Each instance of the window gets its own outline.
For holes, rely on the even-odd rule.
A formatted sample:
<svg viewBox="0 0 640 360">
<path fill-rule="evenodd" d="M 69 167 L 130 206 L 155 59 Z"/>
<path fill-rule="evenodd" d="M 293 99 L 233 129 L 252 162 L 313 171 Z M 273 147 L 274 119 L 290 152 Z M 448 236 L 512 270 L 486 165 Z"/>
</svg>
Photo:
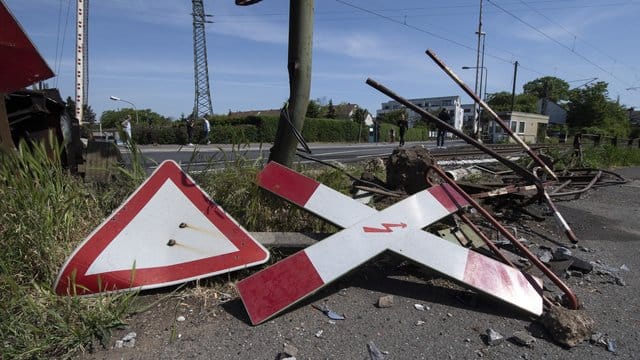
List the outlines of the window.
<svg viewBox="0 0 640 360">
<path fill-rule="evenodd" d="M 523 121 L 519 122 L 518 133 L 522 134 L 523 133 L 525 132 L 525 123 L 526 122 Z"/>
<path fill-rule="evenodd" d="M 517 125 L 517 121 L 511 121 L 510 123 L 510 127 L 511 131 L 515 133 L 516 131 Z"/>
<path fill-rule="evenodd" d="M 470 113 L 471 111 L 471 109 L 466 108 L 465 110 L 464 108 L 464 113 Z"/>
<path fill-rule="evenodd" d="M 453 105 L 452 100 L 443 100 L 442 102 L 442 106 L 451 106 Z"/>
</svg>

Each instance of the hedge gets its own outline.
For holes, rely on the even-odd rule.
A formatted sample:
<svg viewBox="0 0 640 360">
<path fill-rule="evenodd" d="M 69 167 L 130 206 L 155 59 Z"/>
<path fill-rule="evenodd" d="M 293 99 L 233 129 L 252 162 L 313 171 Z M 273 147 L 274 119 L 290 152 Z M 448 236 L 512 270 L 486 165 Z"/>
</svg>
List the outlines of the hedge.
<svg viewBox="0 0 640 360">
<path fill-rule="evenodd" d="M 269 143 L 274 141 L 280 118 L 272 116 L 250 116 L 243 118 L 232 118 L 217 116 L 210 119 L 211 127 L 209 139 L 212 143 L 222 144 L 260 142 Z M 302 132 L 302 135 L 307 142 L 358 142 L 358 135 L 360 135 L 360 142 L 368 142 L 368 127 L 346 120 L 306 118 Z M 132 135 L 135 142 L 139 144 L 187 144 L 187 138 L 185 122 L 175 122 L 167 126 L 157 126 L 145 124 L 133 124 Z M 194 131 L 194 143 L 205 143 L 203 123 L 197 121 Z"/>
</svg>

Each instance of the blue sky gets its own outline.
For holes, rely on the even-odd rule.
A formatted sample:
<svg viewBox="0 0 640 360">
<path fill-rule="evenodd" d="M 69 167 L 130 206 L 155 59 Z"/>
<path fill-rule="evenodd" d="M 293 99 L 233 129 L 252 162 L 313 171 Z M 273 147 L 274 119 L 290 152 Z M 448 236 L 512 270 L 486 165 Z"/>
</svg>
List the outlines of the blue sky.
<svg viewBox="0 0 640 360">
<path fill-rule="evenodd" d="M 430 48 L 473 89 L 476 70 L 462 70 L 462 66 L 475 66 L 480 0 L 397 1 L 316 0 L 311 98 L 356 103 L 374 113 L 388 98 L 364 83 L 371 77 L 406 98 L 460 95 L 465 103 L 473 102 L 424 52 Z M 519 62 L 515 91 L 521 92 L 524 83 L 543 76 L 555 76 L 569 82 L 572 87 L 581 85 L 593 78 L 609 83 L 609 96 L 627 106 L 640 107 L 640 42 L 637 35 L 640 24 L 640 0 L 483 0 L 483 31 L 486 35 L 484 64 L 487 70 L 487 92 L 511 91 L 515 61 Z M 108 100 L 111 94 L 133 102 L 138 109 L 149 109 L 174 119 L 193 110 L 194 92 L 191 0 L 91 0 L 89 10 L 89 103 L 99 117 L 103 111 L 129 107 L 126 103 Z M 277 108 L 288 98 L 287 51 L 289 1 L 267 0 L 248 7 L 236 6 L 233 0 L 203 0 L 206 12 L 213 15 L 214 24 L 207 24 L 208 61 L 214 113 L 225 114 L 229 111 Z M 74 95 L 75 0 L 4 0 L 57 76 L 48 81 L 50 87 L 59 87 L 64 98 Z"/>
</svg>

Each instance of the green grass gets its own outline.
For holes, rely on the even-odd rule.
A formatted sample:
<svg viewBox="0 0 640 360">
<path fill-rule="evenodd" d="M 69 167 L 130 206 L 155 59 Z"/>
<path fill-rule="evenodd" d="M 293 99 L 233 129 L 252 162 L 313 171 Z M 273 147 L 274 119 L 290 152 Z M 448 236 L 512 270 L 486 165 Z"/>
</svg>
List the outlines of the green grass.
<svg viewBox="0 0 640 360">
<path fill-rule="evenodd" d="M 105 192 L 99 194 L 80 180 L 69 175 L 55 159 L 59 159 L 60 149 L 39 144 L 29 147 L 23 141 L 16 152 L 0 154 L 0 242 L 4 248 L 0 255 L 0 308 L 3 315 L 0 319 L 0 333 L 2 337 L 1 359 L 14 359 L 63 358 L 79 350 L 90 348 L 96 340 L 104 342 L 108 339 L 111 329 L 120 325 L 124 314 L 130 309 L 133 297 L 129 294 L 91 297 L 61 297 L 53 294 L 52 287 L 60 267 L 72 250 L 105 215 L 104 202 L 114 204 L 113 193 Z"/>
</svg>

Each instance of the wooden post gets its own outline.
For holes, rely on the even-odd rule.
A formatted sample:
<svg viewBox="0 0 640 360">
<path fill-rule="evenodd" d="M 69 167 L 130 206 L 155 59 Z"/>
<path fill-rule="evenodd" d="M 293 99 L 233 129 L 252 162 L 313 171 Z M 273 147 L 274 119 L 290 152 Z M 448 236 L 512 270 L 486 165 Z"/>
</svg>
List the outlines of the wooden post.
<svg viewBox="0 0 640 360">
<path fill-rule="evenodd" d="M 288 55 L 288 65 L 290 88 L 290 94 L 288 106 L 286 110 L 289 120 L 281 113 L 275 140 L 270 152 L 270 160 L 277 162 L 291 168 L 293 162 L 297 145 L 297 139 L 291 126 L 301 132 L 303 127 L 309 99 L 311 78 L 312 60 L 313 17 L 314 0 L 290 0 L 289 36 Z"/>
<path fill-rule="evenodd" d="M 5 94 L 0 92 L 0 146 L 3 150 L 8 151 L 15 149 L 15 145 L 12 139 L 10 129 L 6 107 L 5 98 Z"/>
</svg>

